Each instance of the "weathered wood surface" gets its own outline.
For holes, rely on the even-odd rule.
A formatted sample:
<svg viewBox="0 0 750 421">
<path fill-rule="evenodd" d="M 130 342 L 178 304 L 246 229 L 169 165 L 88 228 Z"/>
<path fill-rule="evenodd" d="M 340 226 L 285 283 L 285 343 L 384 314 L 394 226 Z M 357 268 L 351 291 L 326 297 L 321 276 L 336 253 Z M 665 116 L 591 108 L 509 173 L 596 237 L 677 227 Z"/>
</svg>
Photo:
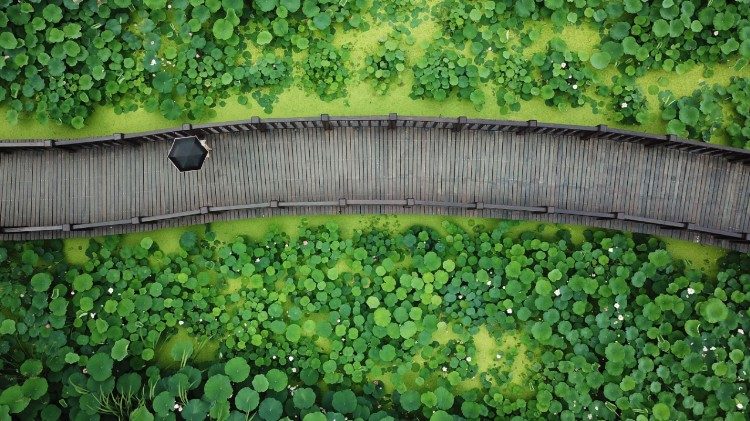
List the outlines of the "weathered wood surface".
<svg viewBox="0 0 750 421">
<path fill-rule="evenodd" d="M 0 239 L 58 238 L 128 232 L 238 218 L 288 214 L 363 213 L 420 213 L 527 219 L 571 223 L 657 234 L 746 250 L 749 244 L 718 237 L 714 230 L 750 233 L 750 167 L 721 158 L 656 147 L 598 139 L 582 140 L 575 136 L 512 133 L 466 130 L 407 128 L 334 128 L 328 131 L 315 128 L 262 132 L 252 131 L 207 136 L 213 152 L 200 172 L 180 174 L 167 159 L 169 142 L 154 142 L 135 147 L 120 146 L 86 149 L 71 153 L 59 150 L 23 151 L 0 156 L 0 227 L 50 227 L 46 230 L 24 233 L 4 231 Z M 692 224 L 700 229 L 690 231 L 660 227 L 654 221 Z M 111 228 L 94 226 L 105 221 L 118 222 Z M 132 225 L 133 217 L 152 222 Z M 374 204 L 372 200 L 389 200 L 388 204 Z M 414 206 L 404 207 L 407 199 L 413 199 Z M 71 232 L 60 229 L 70 223 Z M 266 206 L 276 200 L 280 206 Z"/>
</svg>

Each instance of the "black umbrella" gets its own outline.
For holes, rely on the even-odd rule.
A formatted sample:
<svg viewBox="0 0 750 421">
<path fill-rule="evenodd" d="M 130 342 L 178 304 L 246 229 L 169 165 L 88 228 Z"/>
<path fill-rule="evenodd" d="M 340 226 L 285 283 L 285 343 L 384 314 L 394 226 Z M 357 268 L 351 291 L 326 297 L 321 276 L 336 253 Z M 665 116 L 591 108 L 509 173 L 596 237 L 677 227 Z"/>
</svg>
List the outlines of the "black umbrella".
<svg viewBox="0 0 750 421">
<path fill-rule="evenodd" d="M 209 150 L 204 141 L 199 139 L 195 136 L 187 136 L 189 137 L 175 138 L 168 156 L 170 160 L 180 172 L 200 170 L 208 154 Z"/>
</svg>

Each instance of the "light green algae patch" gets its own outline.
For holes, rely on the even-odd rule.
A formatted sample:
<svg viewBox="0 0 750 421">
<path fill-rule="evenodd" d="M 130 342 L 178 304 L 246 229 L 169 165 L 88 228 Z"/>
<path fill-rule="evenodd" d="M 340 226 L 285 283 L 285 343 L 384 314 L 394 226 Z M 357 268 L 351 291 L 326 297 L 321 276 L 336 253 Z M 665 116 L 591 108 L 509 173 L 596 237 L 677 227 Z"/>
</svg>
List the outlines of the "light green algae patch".
<svg viewBox="0 0 750 421">
<path fill-rule="evenodd" d="M 177 344 L 186 341 L 190 341 L 193 346 L 193 352 L 188 360 L 198 364 L 212 362 L 218 359 L 218 352 L 220 345 L 219 341 L 193 338 L 184 328 L 177 328 L 177 333 L 159 344 L 155 351 L 156 363 L 163 367 L 174 367 L 180 364 L 172 358 L 171 353 L 172 348 Z"/>
<path fill-rule="evenodd" d="M 90 239 L 86 238 L 72 238 L 64 240 L 63 248 L 65 259 L 68 264 L 75 265 L 83 265 L 90 259 L 86 254 Z"/>
<path fill-rule="evenodd" d="M 712 246 L 693 242 L 668 238 L 661 238 L 665 242 L 667 251 L 671 254 L 673 258 L 685 261 L 688 266 L 706 273 L 710 277 L 716 276 L 718 269 L 718 260 L 727 254 L 727 250 Z"/>
</svg>

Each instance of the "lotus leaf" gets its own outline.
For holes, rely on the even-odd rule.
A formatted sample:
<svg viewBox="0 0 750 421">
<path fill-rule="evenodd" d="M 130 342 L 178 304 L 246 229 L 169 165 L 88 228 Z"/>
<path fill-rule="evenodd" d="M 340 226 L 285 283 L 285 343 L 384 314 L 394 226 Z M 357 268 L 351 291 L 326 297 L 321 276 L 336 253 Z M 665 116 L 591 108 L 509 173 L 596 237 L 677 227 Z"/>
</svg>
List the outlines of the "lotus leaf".
<svg viewBox="0 0 750 421">
<path fill-rule="evenodd" d="M 109 355 L 101 353 L 97 353 L 90 357 L 86 363 L 86 368 L 90 376 L 96 381 L 103 382 L 112 376 L 113 361 Z"/>
<path fill-rule="evenodd" d="M 293 392 L 293 402 L 295 407 L 299 409 L 307 409 L 312 407 L 315 402 L 316 398 L 315 392 L 310 388 L 299 388 Z"/>
<path fill-rule="evenodd" d="M 249 375 L 250 371 L 250 367 L 246 360 L 240 357 L 236 357 L 229 360 L 226 364 L 224 369 L 227 376 L 229 376 L 230 380 L 235 383 L 240 383 L 247 379 Z"/>
<path fill-rule="evenodd" d="M 283 408 L 281 402 L 274 398 L 269 397 L 263 400 L 259 405 L 257 414 L 258 414 L 260 418 L 266 421 L 275 421 L 280 419 L 283 412 Z"/>
<path fill-rule="evenodd" d="M 213 34 L 216 39 L 223 40 L 227 40 L 231 38 L 234 33 L 234 27 L 232 23 L 226 19 L 217 19 L 214 23 L 212 28 Z"/>
<path fill-rule="evenodd" d="M 338 391 L 333 394 L 332 407 L 337 411 L 343 414 L 349 414 L 354 413 L 357 407 L 357 399 L 355 394 L 350 390 L 341 390 L 343 391 Z"/>
<path fill-rule="evenodd" d="M 210 401 L 223 401 L 228 399 L 232 394 L 232 388 L 229 377 L 219 374 L 217 374 L 210 377 L 206 382 L 204 388 L 204 396 Z"/>
</svg>

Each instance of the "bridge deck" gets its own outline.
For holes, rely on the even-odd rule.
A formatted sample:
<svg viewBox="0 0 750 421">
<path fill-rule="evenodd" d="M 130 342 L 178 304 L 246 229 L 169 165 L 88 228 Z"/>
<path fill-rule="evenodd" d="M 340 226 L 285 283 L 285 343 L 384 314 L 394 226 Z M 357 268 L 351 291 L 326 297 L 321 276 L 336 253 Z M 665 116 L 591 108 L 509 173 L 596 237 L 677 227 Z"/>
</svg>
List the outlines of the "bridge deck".
<svg viewBox="0 0 750 421">
<path fill-rule="evenodd" d="M 0 156 L 0 227 L 51 227 L 69 224 L 86 224 L 193 211 L 203 208 L 281 201 L 283 206 L 184 216 L 154 222 L 75 231 L 4 232 L 0 239 L 24 239 L 120 233 L 227 219 L 285 214 L 358 213 L 423 213 L 530 219 L 580 224 L 658 234 L 747 250 L 748 244 L 734 243 L 703 232 L 659 228 L 653 223 L 612 219 L 614 212 L 659 220 L 692 223 L 700 227 L 744 233 L 750 232 L 750 167 L 715 157 L 615 141 L 540 134 L 521 135 L 508 133 L 467 130 L 456 133 L 443 129 L 335 128 L 329 131 L 314 128 L 214 135 L 207 138 L 214 150 L 201 172 L 181 174 L 167 160 L 168 142 L 147 143 L 139 147 L 117 146 L 83 150 L 73 153 L 58 150 L 22 151 Z M 559 213 L 471 208 L 474 202 L 490 205 L 539 206 L 606 214 L 604 219 Z M 415 206 L 366 204 L 339 206 L 329 203 L 284 207 L 284 202 L 331 202 L 341 200 L 416 200 Z M 462 204 L 466 206 L 451 207 L 432 202 Z"/>
</svg>

